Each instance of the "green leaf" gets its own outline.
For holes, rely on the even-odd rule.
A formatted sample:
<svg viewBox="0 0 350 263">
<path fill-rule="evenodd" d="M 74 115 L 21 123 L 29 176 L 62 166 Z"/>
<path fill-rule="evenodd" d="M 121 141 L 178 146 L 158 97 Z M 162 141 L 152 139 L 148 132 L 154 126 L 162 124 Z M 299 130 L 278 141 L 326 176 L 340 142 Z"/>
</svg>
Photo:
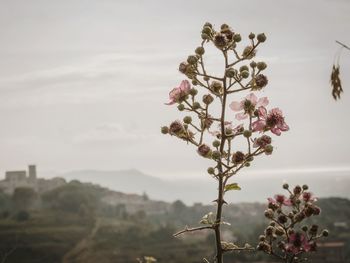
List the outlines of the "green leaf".
<svg viewBox="0 0 350 263">
<path fill-rule="evenodd" d="M 241 189 L 238 185 L 237 183 L 230 183 L 232 184 L 227 184 L 224 189 L 225 191 L 226 192 L 232 190 L 241 190 Z"/>
</svg>

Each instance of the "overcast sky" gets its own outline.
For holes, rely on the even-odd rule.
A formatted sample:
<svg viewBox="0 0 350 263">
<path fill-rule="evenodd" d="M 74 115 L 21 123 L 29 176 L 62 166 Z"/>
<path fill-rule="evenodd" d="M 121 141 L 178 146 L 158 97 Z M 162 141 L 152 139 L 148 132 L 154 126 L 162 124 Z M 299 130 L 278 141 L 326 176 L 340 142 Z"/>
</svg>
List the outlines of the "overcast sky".
<svg viewBox="0 0 350 263">
<path fill-rule="evenodd" d="M 340 101 L 336 102 L 331 98 L 329 79 L 334 56 L 337 50 L 336 39 L 350 45 L 350 2 L 346 0 L 270 1 L 207 1 L 170 1 L 102 0 L 32 1 L 0 0 L 0 173 L 1 178 L 5 170 L 24 169 L 31 163 L 37 164 L 42 177 L 48 175 L 49 171 L 58 173 L 70 170 L 87 169 L 117 170 L 135 168 L 152 175 L 173 179 L 179 177 L 203 177 L 210 162 L 202 159 L 195 153 L 195 149 L 168 136 L 162 136 L 159 131 L 161 126 L 183 116 L 174 107 L 165 106 L 169 90 L 178 85 L 184 76 L 177 72 L 178 64 L 188 56 L 200 42 L 200 29 L 207 20 L 218 26 L 223 23 L 228 23 L 246 39 L 250 32 L 265 32 L 269 39 L 258 51 L 258 59 L 268 62 L 269 85 L 259 96 L 269 96 L 271 105 L 281 107 L 292 130 L 274 139 L 275 151 L 273 155 L 256 161 L 253 167 L 249 168 L 252 173 L 315 172 L 324 170 L 331 171 L 350 171 L 349 137 L 350 119 L 350 51 L 344 51 L 341 60 L 341 76 L 345 90 Z M 218 63 L 219 56 L 212 63 Z"/>
</svg>

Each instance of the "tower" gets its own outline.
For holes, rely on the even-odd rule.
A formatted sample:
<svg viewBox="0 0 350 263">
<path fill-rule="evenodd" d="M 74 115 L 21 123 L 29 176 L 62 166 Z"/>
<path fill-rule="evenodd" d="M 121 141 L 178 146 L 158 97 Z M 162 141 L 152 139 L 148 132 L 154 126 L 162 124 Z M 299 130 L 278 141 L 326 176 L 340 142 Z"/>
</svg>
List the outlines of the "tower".
<svg viewBox="0 0 350 263">
<path fill-rule="evenodd" d="M 29 180 L 34 181 L 36 180 L 36 165 L 30 165 L 28 166 L 29 174 Z"/>
</svg>

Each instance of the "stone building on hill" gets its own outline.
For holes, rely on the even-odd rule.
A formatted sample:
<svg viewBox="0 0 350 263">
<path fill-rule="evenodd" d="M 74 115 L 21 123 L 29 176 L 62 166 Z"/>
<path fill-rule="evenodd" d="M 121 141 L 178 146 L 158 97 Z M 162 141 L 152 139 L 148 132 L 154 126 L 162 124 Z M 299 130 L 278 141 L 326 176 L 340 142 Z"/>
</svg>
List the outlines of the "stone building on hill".
<svg viewBox="0 0 350 263">
<path fill-rule="evenodd" d="M 51 190 L 60 186 L 66 184 L 65 179 L 57 177 L 50 179 L 37 178 L 36 169 L 36 165 L 28 165 L 28 174 L 26 170 L 10 171 L 6 171 L 4 180 L 0 180 L 0 190 L 8 194 L 12 194 L 16 188 L 21 187 L 26 187 L 34 189 L 36 192 L 40 193 Z"/>
</svg>

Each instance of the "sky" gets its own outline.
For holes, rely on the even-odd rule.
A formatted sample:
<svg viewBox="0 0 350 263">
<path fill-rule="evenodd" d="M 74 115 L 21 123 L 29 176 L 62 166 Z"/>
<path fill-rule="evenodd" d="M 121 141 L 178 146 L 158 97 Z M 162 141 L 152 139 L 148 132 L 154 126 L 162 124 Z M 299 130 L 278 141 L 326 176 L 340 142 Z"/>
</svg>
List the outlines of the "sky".
<svg viewBox="0 0 350 263">
<path fill-rule="evenodd" d="M 0 178 L 6 170 L 25 169 L 28 164 L 34 163 L 38 165 L 39 177 L 72 170 L 89 169 L 108 170 L 137 169 L 149 174 L 167 179 L 186 178 L 206 178 L 205 171 L 211 162 L 198 156 L 194 148 L 173 138 L 160 134 L 160 127 L 185 116 L 174 107 L 164 105 L 168 100 L 168 92 L 184 78 L 177 70 L 179 63 L 186 59 L 200 43 L 201 26 L 208 21 L 218 27 L 223 23 L 230 24 L 235 31 L 241 33 L 246 44 L 249 32 L 265 32 L 268 40 L 258 50 L 257 59 L 267 62 L 268 87 L 257 96 L 269 96 L 270 104 L 282 108 L 291 130 L 274 139 L 275 152 L 271 156 L 259 158 L 245 174 L 317 173 L 321 171 L 350 171 L 350 147 L 348 131 L 350 127 L 350 52 L 344 50 L 340 62 L 344 92 L 340 101 L 335 102 L 331 97 L 329 79 L 334 56 L 338 49 L 337 40 L 350 45 L 350 2 L 345 0 L 243 1 L 224 0 L 220 1 L 163 1 L 159 0 L 97 1 L 79 0 L 59 1 L 31 0 L 0 1 Z M 208 58 L 213 68 L 218 68 L 221 64 L 219 55 L 212 52 Z M 239 94 L 234 100 L 240 100 L 244 95 Z"/>
</svg>

